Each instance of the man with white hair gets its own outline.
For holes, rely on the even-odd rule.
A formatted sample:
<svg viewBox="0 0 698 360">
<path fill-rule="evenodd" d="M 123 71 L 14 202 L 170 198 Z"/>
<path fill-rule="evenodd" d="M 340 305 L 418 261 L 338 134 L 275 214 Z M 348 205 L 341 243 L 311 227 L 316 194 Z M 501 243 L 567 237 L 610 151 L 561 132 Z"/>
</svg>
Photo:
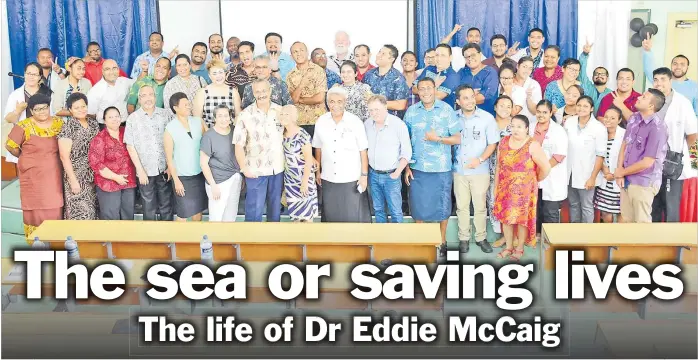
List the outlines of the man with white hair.
<svg viewBox="0 0 698 360">
<path fill-rule="evenodd" d="M 335 39 L 334 44 L 335 46 L 336 54 L 330 55 L 329 54 L 326 69 L 334 72 L 340 74 L 341 65 L 347 60 L 354 61 L 354 54 L 349 51 L 351 43 L 348 33 L 344 31 L 338 31 L 335 35 Z"/>
<path fill-rule="evenodd" d="M 355 115 L 344 111 L 348 93 L 344 88 L 334 87 L 327 92 L 327 101 L 330 111 L 319 117 L 315 125 L 315 132 L 312 142 L 313 146 L 316 150 L 316 157 L 320 165 L 317 171 L 316 179 L 322 188 L 322 222 L 352 222 L 371 223 L 371 216 L 367 191 L 368 175 L 368 142 L 363 122 Z"/>
</svg>

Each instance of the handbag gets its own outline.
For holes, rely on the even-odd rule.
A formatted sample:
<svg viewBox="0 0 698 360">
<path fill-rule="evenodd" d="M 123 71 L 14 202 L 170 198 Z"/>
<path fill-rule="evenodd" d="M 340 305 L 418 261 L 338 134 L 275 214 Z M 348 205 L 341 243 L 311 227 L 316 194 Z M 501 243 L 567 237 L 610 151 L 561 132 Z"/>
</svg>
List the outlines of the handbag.
<svg viewBox="0 0 698 360">
<path fill-rule="evenodd" d="M 663 165 L 663 176 L 672 180 L 678 180 L 682 173 L 683 169 L 683 154 L 679 152 L 675 152 L 667 149 L 666 157 Z"/>
</svg>

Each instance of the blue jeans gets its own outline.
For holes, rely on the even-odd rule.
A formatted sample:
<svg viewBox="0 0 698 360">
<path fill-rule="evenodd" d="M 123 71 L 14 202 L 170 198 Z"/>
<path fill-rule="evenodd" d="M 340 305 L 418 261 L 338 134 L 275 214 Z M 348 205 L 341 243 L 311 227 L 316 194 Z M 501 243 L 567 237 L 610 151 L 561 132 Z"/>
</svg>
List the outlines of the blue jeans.
<svg viewBox="0 0 698 360">
<path fill-rule="evenodd" d="M 245 178 L 247 189 L 245 203 L 245 222 L 261 222 L 263 217 L 265 204 L 267 211 L 267 222 L 279 222 L 281 210 L 281 197 L 283 185 L 283 173 L 269 176 L 262 176 L 255 178 Z"/>
<path fill-rule="evenodd" d="M 390 174 L 380 174 L 371 169 L 369 171 L 369 187 L 376 219 L 376 223 L 387 223 L 387 218 L 385 206 L 386 200 L 392 223 L 401 223 L 403 220 L 401 188 L 402 190 L 402 183 L 400 178 L 396 179 L 390 178 Z"/>
</svg>

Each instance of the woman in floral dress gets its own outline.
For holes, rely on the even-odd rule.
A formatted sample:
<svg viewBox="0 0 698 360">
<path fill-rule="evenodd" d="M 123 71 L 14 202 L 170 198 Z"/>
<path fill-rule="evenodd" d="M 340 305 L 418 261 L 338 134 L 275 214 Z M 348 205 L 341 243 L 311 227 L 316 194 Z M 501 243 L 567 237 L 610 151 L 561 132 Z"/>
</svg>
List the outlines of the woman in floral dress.
<svg viewBox="0 0 698 360">
<path fill-rule="evenodd" d="M 489 218 L 493 231 L 497 234 L 498 238 L 493 244 L 494 247 L 499 247 L 503 246 L 505 242 L 505 238 L 502 236 L 501 225 L 498 219 L 493 214 L 495 194 L 495 172 L 497 164 L 497 151 L 495 150 L 489 159 L 490 163 L 490 186 L 487 195 L 487 201 Z M 510 125 L 511 123 L 511 115 L 513 107 L 513 100 L 508 96 L 502 94 L 495 102 L 494 108 L 496 114 L 495 119 L 497 124 L 500 137 L 500 141 L 503 137 L 511 135 Z"/>
</svg>

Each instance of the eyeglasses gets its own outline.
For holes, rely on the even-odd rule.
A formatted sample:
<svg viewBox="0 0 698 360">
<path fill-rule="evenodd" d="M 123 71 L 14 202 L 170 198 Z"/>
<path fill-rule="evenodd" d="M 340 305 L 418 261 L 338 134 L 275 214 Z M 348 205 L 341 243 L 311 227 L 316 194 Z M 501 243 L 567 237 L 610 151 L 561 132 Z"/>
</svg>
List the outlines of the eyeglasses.
<svg viewBox="0 0 698 360">
<path fill-rule="evenodd" d="M 47 111 L 49 108 L 48 104 L 43 106 L 36 106 L 33 108 L 33 112 L 40 112 Z"/>
<path fill-rule="evenodd" d="M 605 73 L 594 73 L 593 76 L 598 77 L 606 77 L 609 76 Z"/>
<path fill-rule="evenodd" d="M 515 78 L 513 77 L 500 77 L 500 80 L 512 80 Z"/>
<path fill-rule="evenodd" d="M 25 77 L 38 77 L 41 75 L 38 73 L 25 73 Z"/>
</svg>

